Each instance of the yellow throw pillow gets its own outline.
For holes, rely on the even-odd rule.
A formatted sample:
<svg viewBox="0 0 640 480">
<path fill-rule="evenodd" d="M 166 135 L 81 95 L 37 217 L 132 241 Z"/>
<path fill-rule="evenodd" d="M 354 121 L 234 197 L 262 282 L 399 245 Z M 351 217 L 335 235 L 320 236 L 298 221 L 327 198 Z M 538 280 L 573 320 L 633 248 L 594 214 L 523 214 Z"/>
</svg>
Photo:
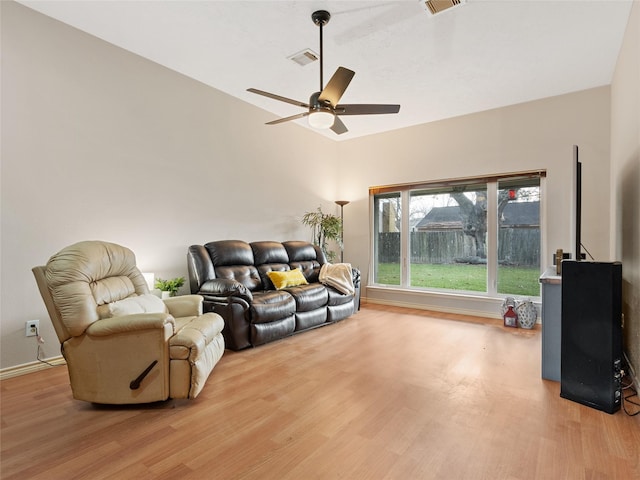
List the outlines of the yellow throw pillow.
<svg viewBox="0 0 640 480">
<path fill-rule="evenodd" d="M 288 271 L 271 271 L 267 273 L 268 276 L 274 285 L 277 290 L 279 290 L 290 287 L 309 284 L 300 269 L 295 269 Z"/>
</svg>

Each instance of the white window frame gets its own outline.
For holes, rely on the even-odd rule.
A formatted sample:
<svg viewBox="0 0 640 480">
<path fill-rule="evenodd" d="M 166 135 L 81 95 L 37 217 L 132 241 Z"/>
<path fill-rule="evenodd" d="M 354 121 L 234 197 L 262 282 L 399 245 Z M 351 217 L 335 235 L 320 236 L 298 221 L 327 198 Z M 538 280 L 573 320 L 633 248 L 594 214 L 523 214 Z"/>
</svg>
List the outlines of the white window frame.
<svg viewBox="0 0 640 480">
<path fill-rule="evenodd" d="M 484 177 L 475 177 L 426 182 L 373 187 L 369 188 L 370 206 L 371 257 L 370 262 L 372 269 L 370 276 L 369 286 L 374 287 L 389 288 L 429 293 L 458 294 L 474 296 L 484 296 L 494 298 L 508 296 L 497 292 L 498 278 L 498 234 L 499 224 L 497 216 L 498 185 L 500 181 L 520 177 L 538 177 L 540 184 L 540 273 L 547 267 L 544 260 L 547 256 L 546 233 L 546 171 L 542 170 L 531 171 L 503 174 Z M 421 188 L 428 189 L 433 187 L 474 183 L 485 183 L 487 191 L 487 287 L 486 292 L 475 292 L 459 290 L 444 290 L 410 286 L 410 250 L 409 213 L 410 192 Z M 375 196 L 381 193 L 395 193 L 400 193 L 400 200 L 402 216 L 401 220 L 400 285 L 390 285 L 378 283 L 374 281 L 377 275 L 376 246 L 375 237 L 377 233 L 374 220 L 375 210 Z"/>
</svg>

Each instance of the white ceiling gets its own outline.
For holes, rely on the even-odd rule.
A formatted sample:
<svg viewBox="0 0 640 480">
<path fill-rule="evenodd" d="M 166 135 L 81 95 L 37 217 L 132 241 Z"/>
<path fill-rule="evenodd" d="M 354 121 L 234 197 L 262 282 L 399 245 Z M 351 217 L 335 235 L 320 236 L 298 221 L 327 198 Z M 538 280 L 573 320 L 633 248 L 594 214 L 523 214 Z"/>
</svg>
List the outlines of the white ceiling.
<svg viewBox="0 0 640 480">
<path fill-rule="evenodd" d="M 466 4 L 431 17 L 418 0 L 386 1 L 127 1 L 40 1 L 22 0 L 22 4 L 273 113 L 273 119 L 303 112 L 302 108 L 245 92 L 249 86 L 305 102 L 319 87 L 319 62 L 302 67 L 286 58 L 307 48 L 319 52 L 319 30 L 310 19 L 313 11 L 325 8 L 333 16 L 324 30 L 324 84 L 340 65 L 357 72 L 340 103 L 400 103 L 401 109 L 398 115 L 352 116 L 341 117 L 350 131 L 338 137 L 331 131 L 320 132 L 329 138 L 343 140 L 542 98 L 610 84 L 633 0 L 468 0 Z M 306 127 L 306 118 L 295 122 Z M 264 128 L 284 128 L 279 125 Z"/>
</svg>

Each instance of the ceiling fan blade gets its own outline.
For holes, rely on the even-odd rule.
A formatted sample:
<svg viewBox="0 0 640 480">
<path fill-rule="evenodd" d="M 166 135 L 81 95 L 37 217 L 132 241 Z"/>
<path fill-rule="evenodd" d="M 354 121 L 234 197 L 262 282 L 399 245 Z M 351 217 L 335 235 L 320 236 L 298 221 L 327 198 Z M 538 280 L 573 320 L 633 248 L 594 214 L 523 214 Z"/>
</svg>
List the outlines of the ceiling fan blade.
<svg viewBox="0 0 640 480">
<path fill-rule="evenodd" d="M 264 91 L 253 88 L 250 88 L 246 91 L 253 93 L 284 102 L 305 108 L 309 108 L 309 104 L 295 100 L 285 97 L 274 94 Z"/>
<path fill-rule="evenodd" d="M 332 106 L 336 106 L 355 74 L 355 72 L 343 67 L 339 67 L 329 81 L 322 91 L 318 99 L 322 102 L 327 102 Z"/>
<path fill-rule="evenodd" d="M 335 106 L 335 111 L 336 115 L 359 115 L 382 114 L 393 114 L 398 113 L 400 109 L 400 105 L 386 104 L 343 104 Z"/>
<path fill-rule="evenodd" d="M 348 130 L 344 123 L 340 120 L 338 116 L 335 116 L 334 123 L 332 127 L 331 128 L 332 131 L 339 135 L 347 132 Z"/>
<path fill-rule="evenodd" d="M 287 117 L 279 119 L 269 122 L 266 123 L 266 125 L 273 125 L 293 120 L 305 117 L 309 115 L 309 112 L 306 112 L 302 113 Z"/>
</svg>

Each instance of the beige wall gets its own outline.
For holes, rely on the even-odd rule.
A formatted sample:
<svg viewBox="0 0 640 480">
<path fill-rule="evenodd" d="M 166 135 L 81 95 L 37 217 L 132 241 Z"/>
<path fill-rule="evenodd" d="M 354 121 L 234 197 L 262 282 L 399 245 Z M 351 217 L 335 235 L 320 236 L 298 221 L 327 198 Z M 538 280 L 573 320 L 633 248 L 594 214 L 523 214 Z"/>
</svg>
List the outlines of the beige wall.
<svg viewBox="0 0 640 480">
<path fill-rule="evenodd" d="M 612 83 L 611 159 L 612 219 L 611 227 L 612 239 L 611 246 L 614 257 L 623 261 L 623 312 L 625 316 L 624 334 L 625 348 L 635 369 L 636 382 L 640 379 L 640 178 L 640 2 L 634 2 Z"/>
<path fill-rule="evenodd" d="M 87 239 L 102 239 L 126 245 L 136 253 L 140 268 L 163 277 L 186 275 L 186 248 L 191 244 L 229 238 L 252 240 L 311 239 L 308 229 L 299 223 L 303 213 L 323 205 L 325 210 L 337 208 L 333 201 L 337 197 L 334 173 L 336 143 L 293 124 L 271 127 L 262 125 L 274 116 L 151 62 L 53 20 L 13 2 L 2 2 L 2 108 L 1 355 L 1 368 L 35 361 L 35 340 L 24 336 L 24 322 L 40 318 L 47 358 L 61 353 L 31 272 L 33 266 L 43 264 L 54 253 L 68 244 Z"/>
<path fill-rule="evenodd" d="M 608 225 L 610 210 L 609 176 L 610 92 L 609 86 L 589 90 L 474 114 L 353 140 L 340 147 L 341 156 L 351 159 L 342 163 L 340 174 L 340 190 L 349 193 L 352 203 L 345 208 L 345 258 L 368 270 L 369 248 L 369 211 L 368 188 L 376 185 L 436 180 L 498 173 L 541 169 L 546 170 L 546 248 L 541 255 L 551 264 L 551 255 L 558 247 L 572 252 L 572 188 L 573 144 L 578 144 L 583 165 L 582 242 L 598 261 L 610 260 Z M 464 313 L 483 312 L 499 315 L 499 300 L 483 297 L 465 300 L 459 296 L 431 295 L 391 292 L 387 289 L 368 288 L 366 298 L 390 301 L 402 305 L 426 307 Z"/>
<path fill-rule="evenodd" d="M 63 246 L 83 239 L 103 239 L 129 246 L 136 252 L 140 267 L 161 276 L 186 275 L 186 246 L 222 238 L 267 239 L 309 238 L 308 230 L 300 226 L 301 214 L 320 205 L 337 213 L 334 199 L 352 200 L 345 208 L 345 258 L 362 269 L 366 279 L 370 251 L 368 187 L 375 185 L 544 168 L 548 171 L 547 247 L 571 249 L 569 220 L 571 145 L 580 144 L 585 178 L 583 241 L 598 260 L 616 259 L 607 230 L 612 212 L 610 182 L 610 87 L 603 87 L 345 142 L 334 142 L 291 123 L 270 128 L 263 125 L 272 115 L 11 2 L 2 2 L 2 108 L 1 355 L 0 369 L 33 361 L 36 343 L 24 337 L 24 321 L 39 317 L 46 341 L 45 356 L 56 356 L 60 351 L 30 271 Z M 395 298 L 410 303 L 425 300 Z"/>
</svg>

